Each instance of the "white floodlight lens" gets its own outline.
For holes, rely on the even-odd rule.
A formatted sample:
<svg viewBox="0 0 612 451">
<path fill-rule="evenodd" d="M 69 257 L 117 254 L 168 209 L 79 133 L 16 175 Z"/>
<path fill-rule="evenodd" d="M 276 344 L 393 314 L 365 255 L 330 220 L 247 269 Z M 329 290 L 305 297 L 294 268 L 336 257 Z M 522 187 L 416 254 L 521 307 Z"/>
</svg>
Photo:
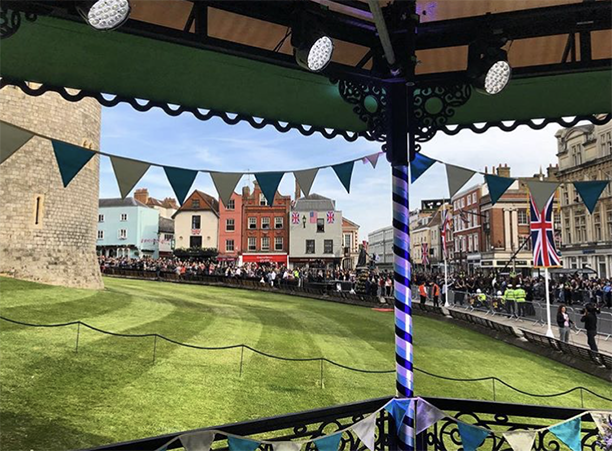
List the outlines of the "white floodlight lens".
<svg viewBox="0 0 612 451">
<path fill-rule="evenodd" d="M 487 93 L 493 95 L 499 93 L 505 88 L 509 81 L 511 76 L 511 68 L 508 62 L 504 60 L 501 60 L 494 63 L 489 69 L 486 74 L 484 84 L 484 88 Z"/>
<path fill-rule="evenodd" d="M 318 72 L 324 69 L 328 65 L 331 60 L 334 48 L 333 41 L 327 36 L 322 36 L 316 40 L 309 50 L 307 61 L 308 69 L 314 72 Z"/>
<path fill-rule="evenodd" d="M 87 14 L 87 21 L 92 27 L 98 30 L 111 30 L 116 28 L 126 21 L 130 12 L 130 6 L 128 0 L 98 0 L 92 5 Z"/>
</svg>

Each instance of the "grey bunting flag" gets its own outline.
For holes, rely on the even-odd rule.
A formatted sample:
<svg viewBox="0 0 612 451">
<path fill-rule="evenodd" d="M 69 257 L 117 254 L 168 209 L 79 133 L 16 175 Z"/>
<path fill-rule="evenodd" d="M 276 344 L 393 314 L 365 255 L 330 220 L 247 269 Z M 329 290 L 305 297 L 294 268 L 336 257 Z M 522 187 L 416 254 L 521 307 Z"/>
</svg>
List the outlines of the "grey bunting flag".
<svg viewBox="0 0 612 451">
<path fill-rule="evenodd" d="M 381 152 L 378 153 L 366 156 L 365 158 L 369 161 L 373 168 L 376 168 L 379 156 L 381 155 Z"/>
<path fill-rule="evenodd" d="M 33 133 L 4 122 L 0 122 L 0 134 L 1 138 L 0 145 L 0 164 L 2 163 L 31 139 L 34 135 Z"/>
<path fill-rule="evenodd" d="M 446 164 L 447 177 L 450 197 L 452 197 L 472 178 L 475 173 L 475 171 L 460 167 L 448 164 Z"/>
<path fill-rule="evenodd" d="M 552 182 L 528 181 L 527 180 L 526 184 L 528 188 L 536 206 L 539 212 L 545 207 L 548 201 L 555 192 L 560 183 Z"/>
<path fill-rule="evenodd" d="M 242 177 L 243 173 L 230 173 L 210 172 L 210 175 L 223 205 L 227 207 L 235 188 Z"/>
<path fill-rule="evenodd" d="M 112 156 L 110 158 L 122 199 L 126 198 L 131 191 L 148 170 L 150 166 L 148 163 Z"/>
<path fill-rule="evenodd" d="M 294 175 L 296 179 L 301 190 L 304 192 L 305 196 L 309 196 L 313 183 L 318 172 L 318 168 L 306 170 L 298 171 L 294 171 Z"/>
<path fill-rule="evenodd" d="M 209 451 L 213 442 L 215 437 L 215 433 L 211 431 L 205 431 L 189 434 L 184 434 L 179 437 L 182 445 L 186 451 Z"/>
</svg>

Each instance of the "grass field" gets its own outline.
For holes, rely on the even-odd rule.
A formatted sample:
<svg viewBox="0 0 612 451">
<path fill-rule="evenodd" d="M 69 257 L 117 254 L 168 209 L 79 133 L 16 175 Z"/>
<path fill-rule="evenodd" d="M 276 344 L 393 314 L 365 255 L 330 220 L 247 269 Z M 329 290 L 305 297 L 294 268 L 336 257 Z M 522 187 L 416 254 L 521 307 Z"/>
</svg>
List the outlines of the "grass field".
<svg viewBox="0 0 612 451">
<path fill-rule="evenodd" d="M 245 351 L 243 374 L 239 377 L 240 349 L 221 351 L 199 351 L 157 341 L 156 362 L 152 364 L 153 338 L 119 338 L 80 328 L 79 353 L 75 353 L 76 326 L 49 329 L 25 327 L 0 321 L 0 391 L 0 441 L 3 450 L 64 450 L 285 413 L 394 394 L 394 375 L 373 375 L 356 373 L 324 365 L 324 389 L 320 385 L 319 362 L 296 363 L 273 360 Z M 0 282 L 0 314 L 16 320 L 37 323 L 54 323 L 81 320 L 99 328 L 122 333 L 158 333 L 183 342 L 214 346 L 243 343 L 273 354 L 295 357 L 323 356 L 358 368 L 393 369 L 393 314 L 375 312 L 365 308 L 286 296 L 230 289 L 105 278 L 106 290 L 99 292 L 52 287 L 2 278 Z M 604 381 L 463 328 L 424 317 L 414 317 L 415 366 L 434 373 L 457 377 L 478 377 L 494 375 L 523 390 L 538 393 L 558 392 L 580 385 L 609 396 L 611 386 Z M 417 394 L 465 398 L 492 399 L 491 384 L 446 382 L 417 373 L 415 382 Z M 519 395 L 498 385 L 497 400 L 580 406 L 579 394 L 544 400 Z M 588 407 L 612 408 L 612 406 L 587 394 L 583 400 Z"/>
</svg>

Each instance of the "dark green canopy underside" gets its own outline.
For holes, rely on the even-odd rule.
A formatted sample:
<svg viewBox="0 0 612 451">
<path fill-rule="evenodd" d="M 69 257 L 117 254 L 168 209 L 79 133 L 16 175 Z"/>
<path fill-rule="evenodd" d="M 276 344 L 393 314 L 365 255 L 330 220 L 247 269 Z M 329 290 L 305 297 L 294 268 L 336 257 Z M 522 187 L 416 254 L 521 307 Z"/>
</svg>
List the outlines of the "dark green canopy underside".
<svg viewBox="0 0 612 451">
<path fill-rule="evenodd" d="M 68 87 L 196 108 L 202 108 L 263 118 L 271 120 L 358 132 L 367 128 L 353 111 L 353 107 L 341 98 L 335 85 L 323 76 L 237 57 L 118 32 L 100 33 L 83 24 L 50 17 L 40 17 L 34 22 L 24 22 L 18 32 L 1 43 L 1 75 L 10 79 L 32 81 L 47 85 Z M 496 96 L 488 96 L 475 92 L 467 103 L 458 109 L 449 123 L 460 124 L 507 120 L 520 120 L 594 114 L 612 111 L 612 78 L 609 70 L 587 73 L 516 80 L 502 93 Z"/>
</svg>

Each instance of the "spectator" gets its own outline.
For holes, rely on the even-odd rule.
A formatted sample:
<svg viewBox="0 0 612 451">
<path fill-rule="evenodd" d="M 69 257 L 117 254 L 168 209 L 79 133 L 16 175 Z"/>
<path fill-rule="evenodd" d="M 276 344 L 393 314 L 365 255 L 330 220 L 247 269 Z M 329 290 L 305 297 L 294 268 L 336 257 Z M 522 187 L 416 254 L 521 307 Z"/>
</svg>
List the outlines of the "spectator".
<svg viewBox="0 0 612 451">
<path fill-rule="evenodd" d="M 587 336 L 587 341 L 589 346 L 592 351 L 598 352 L 598 349 L 596 341 L 597 329 L 597 315 L 600 311 L 592 304 L 590 303 L 585 306 L 581 320 L 585 325 Z"/>
<path fill-rule="evenodd" d="M 560 336 L 560 340 L 567 343 L 569 339 L 570 330 L 573 323 L 569 316 L 566 312 L 566 306 L 562 304 L 558 307 L 557 316 L 557 322 L 559 329 Z"/>
</svg>

